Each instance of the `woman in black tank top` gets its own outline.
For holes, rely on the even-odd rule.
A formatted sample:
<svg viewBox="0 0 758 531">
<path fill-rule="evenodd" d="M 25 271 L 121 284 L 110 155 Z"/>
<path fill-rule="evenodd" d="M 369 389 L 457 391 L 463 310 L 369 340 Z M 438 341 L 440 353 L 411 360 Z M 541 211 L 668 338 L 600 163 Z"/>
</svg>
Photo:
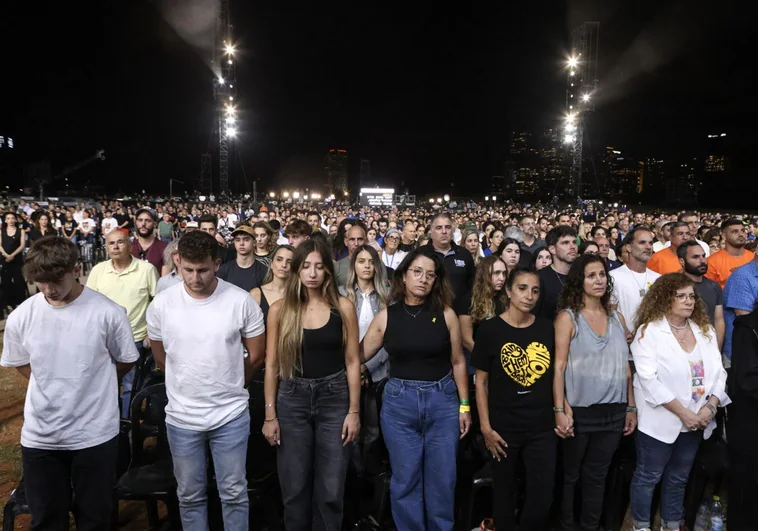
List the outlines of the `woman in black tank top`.
<svg viewBox="0 0 758 531">
<path fill-rule="evenodd" d="M 392 290 L 393 305 L 377 314 L 362 342 L 365 359 L 369 359 L 383 346 L 389 355 L 390 377 L 385 387 L 381 412 L 381 425 L 393 472 L 390 485 L 391 505 L 395 524 L 398 529 L 435 529 L 452 531 L 454 522 L 457 443 L 469 430 L 471 423 L 465 358 L 462 351 L 459 321 L 451 307 L 451 296 L 443 262 L 435 252 L 424 249 L 418 249 L 411 252 L 398 267 L 394 275 Z"/>
<path fill-rule="evenodd" d="M 285 284 L 291 270 L 290 266 L 294 255 L 294 248 L 288 245 L 281 245 L 274 251 L 268 271 L 261 287 L 253 288 L 250 293 L 259 305 L 264 315 L 264 320 L 267 321 L 268 313 L 271 305 L 283 297 L 285 288 Z"/>
<path fill-rule="evenodd" d="M 360 426 L 360 366 L 357 317 L 352 302 L 338 294 L 330 252 L 325 242 L 312 239 L 301 244 L 295 252 L 291 265 L 292 273 L 286 280 L 283 298 L 273 303 L 268 313 L 266 370 L 264 387 L 266 410 L 263 433 L 272 446 L 278 446 L 277 467 L 283 499 L 285 528 L 292 530 L 317 529 L 341 529 L 345 479 L 351 442 L 357 437 Z M 280 251 L 275 257 L 275 264 L 277 258 L 288 253 Z"/>
</svg>

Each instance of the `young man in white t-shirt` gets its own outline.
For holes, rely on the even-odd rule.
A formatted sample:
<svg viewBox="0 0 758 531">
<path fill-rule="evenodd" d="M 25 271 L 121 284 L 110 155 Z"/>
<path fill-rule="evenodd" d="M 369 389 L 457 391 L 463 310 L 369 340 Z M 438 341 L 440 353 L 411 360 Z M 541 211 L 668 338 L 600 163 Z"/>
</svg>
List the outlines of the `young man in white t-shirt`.
<svg viewBox="0 0 758 531">
<path fill-rule="evenodd" d="M 255 301 L 246 291 L 215 277 L 219 266 L 218 244 L 211 234 L 194 230 L 183 235 L 178 244 L 178 260 L 183 282 L 170 287 L 157 295 L 147 311 L 148 334 L 156 363 L 164 370 L 168 403 L 166 410 L 167 434 L 171 450 L 182 524 L 185 530 L 207 530 L 206 447 L 210 446 L 222 508 L 225 529 L 247 529 L 249 513 L 245 462 L 250 431 L 249 395 L 244 386 L 263 363 L 265 343 L 263 313 Z M 245 356 L 243 345 L 249 354 Z"/>
<path fill-rule="evenodd" d="M 104 296 L 77 283 L 79 251 L 70 240 L 59 236 L 38 240 L 25 257 L 25 271 L 27 278 L 35 282 L 39 292 L 25 301 L 9 317 L 6 325 L 0 366 L 16 368 L 29 381 L 24 410 L 24 424 L 20 435 L 26 495 L 32 517 L 31 529 L 69 529 L 69 511 L 74 512 L 78 529 L 110 530 L 117 461 L 119 422 L 118 399 L 118 377 L 129 371 L 139 356 L 133 341 L 131 328 L 125 310 Z"/>
<path fill-rule="evenodd" d="M 613 290 L 611 301 L 618 311 L 624 316 L 627 327 L 633 334 L 635 325 L 637 311 L 645 295 L 650 287 L 661 275 L 645 267 L 653 253 L 653 234 L 648 228 L 639 227 L 629 231 L 622 241 L 622 248 L 626 248 L 628 252 L 627 262 L 622 266 L 610 272 L 613 282 Z"/>
</svg>

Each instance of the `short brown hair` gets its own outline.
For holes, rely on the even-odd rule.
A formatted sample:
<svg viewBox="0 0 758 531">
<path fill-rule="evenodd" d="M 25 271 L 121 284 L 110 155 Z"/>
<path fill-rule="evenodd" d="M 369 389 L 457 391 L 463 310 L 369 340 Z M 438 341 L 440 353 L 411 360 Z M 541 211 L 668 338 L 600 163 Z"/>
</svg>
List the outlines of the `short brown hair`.
<svg viewBox="0 0 758 531">
<path fill-rule="evenodd" d="M 24 273 L 27 280 L 31 282 L 59 282 L 65 274 L 74 272 L 79 258 L 79 253 L 74 243 L 66 238 L 55 236 L 46 236 L 33 243 L 25 258 Z"/>
<path fill-rule="evenodd" d="M 203 263 L 208 256 L 214 261 L 217 259 L 219 246 L 215 238 L 206 232 L 200 231 L 191 231 L 183 235 L 179 240 L 178 247 L 178 251 L 180 258 L 193 263 Z"/>
<path fill-rule="evenodd" d="M 310 236 L 313 232 L 312 227 L 304 220 L 296 219 L 289 224 L 285 230 L 284 235 L 287 236 Z"/>
</svg>

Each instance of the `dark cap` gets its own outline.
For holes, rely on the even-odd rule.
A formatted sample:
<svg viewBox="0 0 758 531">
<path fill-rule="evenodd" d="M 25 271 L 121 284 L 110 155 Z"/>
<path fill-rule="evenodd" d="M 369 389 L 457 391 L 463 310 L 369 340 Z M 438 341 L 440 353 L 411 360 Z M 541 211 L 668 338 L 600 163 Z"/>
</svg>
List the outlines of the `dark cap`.
<svg viewBox="0 0 758 531">
<path fill-rule="evenodd" d="M 148 213 L 154 221 L 155 217 L 153 213 L 150 209 L 146 208 L 141 208 L 136 211 L 135 216 L 135 220 L 140 215 L 143 213 Z"/>
</svg>

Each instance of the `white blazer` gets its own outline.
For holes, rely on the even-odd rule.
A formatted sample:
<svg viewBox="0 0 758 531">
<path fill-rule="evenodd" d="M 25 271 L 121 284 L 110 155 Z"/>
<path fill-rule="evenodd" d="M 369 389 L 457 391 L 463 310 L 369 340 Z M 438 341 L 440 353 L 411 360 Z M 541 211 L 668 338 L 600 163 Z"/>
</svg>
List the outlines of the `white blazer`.
<svg viewBox="0 0 758 531">
<path fill-rule="evenodd" d="M 643 338 L 642 329 L 638 330 L 631 346 L 631 351 L 635 365 L 634 388 L 635 398 L 638 411 L 638 430 L 669 445 L 674 442 L 683 428 L 683 424 L 677 415 L 662 406 L 676 399 L 688 410 L 692 402 L 692 378 L 688 358 L 681 348 L 665 318 L 647 325 Z M 725 392 L 726 376 L 717 342 L 715 330 L 711 327 L 710 337 L 705 337 L 699 327 L 690 321 L 690 327 L 694 334 L 703 359 L 705 380 L 705 393 L 696 407 L 697 411 L 704 405 L 708 397 L 712 395 L 719 398 L 719 408 L 728 405 L 731 401 Z M 704 437 L 709 438 L 717 423 L 713 419 L 705 430 Z"/>
</svg>

